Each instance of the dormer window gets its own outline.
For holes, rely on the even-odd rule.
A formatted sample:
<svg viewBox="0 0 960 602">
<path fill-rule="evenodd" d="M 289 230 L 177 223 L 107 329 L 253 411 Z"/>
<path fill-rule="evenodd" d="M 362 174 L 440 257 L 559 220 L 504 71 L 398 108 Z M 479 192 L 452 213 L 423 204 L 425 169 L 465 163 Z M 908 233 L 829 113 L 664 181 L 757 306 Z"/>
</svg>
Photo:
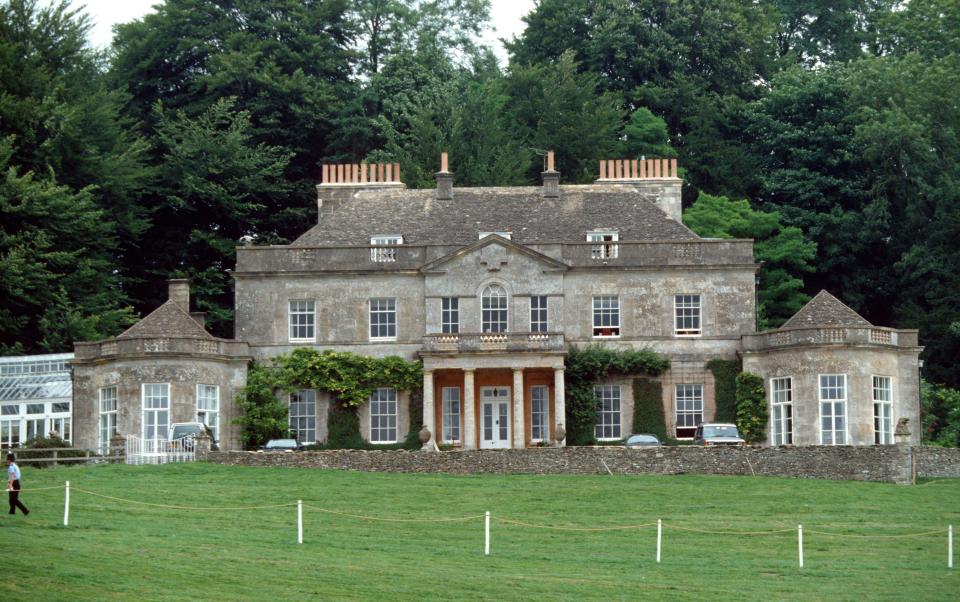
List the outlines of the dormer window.
<svg viewBox="0 0 960 602">
<path fill-rule="evenodd" d="M 481 239 L 495 234 L 508 240 L 512 240 L 512 232 L 496 231 L 480 231 L 478 238 Z"/>
<path fill-rule="evenodd" d="M 609 259 L 618 257 L 618 244 L 616 244 L 619 238 L 617 231 L 596 231 L 587 233 L 587 242 L 595 243 L 591 247 L 591 255 L 592 259 Z"/>
<path fill-rule="evenodd" d="M 403 244 L 403 239 L 402 235 L 377 235 L 371 236 L 370 243 L 371 247 L 370 252 L 370 257 L 371 261 L 380 263 L 385 262 L 395 262 L 397 259 L 397 250 L 395 247 Z"/>
</svg>

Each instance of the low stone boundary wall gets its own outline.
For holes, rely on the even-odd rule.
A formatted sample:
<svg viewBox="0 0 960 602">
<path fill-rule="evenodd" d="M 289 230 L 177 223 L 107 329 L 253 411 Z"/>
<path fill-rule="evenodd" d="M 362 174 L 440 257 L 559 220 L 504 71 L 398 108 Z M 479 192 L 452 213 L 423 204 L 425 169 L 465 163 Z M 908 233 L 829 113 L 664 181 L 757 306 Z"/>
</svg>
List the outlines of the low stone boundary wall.
<svg viewBox="0 0 960 602">
<path fill-rule="evenodd" d="M 755 448 L 709 448 L 679 446 L 654 449 L 627 449 L 620 447 L 581 447 L 431 452 L 339 450 L 288 453 L 212 452 L 205 454 L 205 460 L 230 465 L 305 467 L 382 472 L 473 474 L 683 474 L 748 475 L 871 481 L 907 484 L 914 482 L 914 476 L 960 476 L 960 450 L 898 446 L 845 447 L 838 446 Z"/>
<path fill-rule="evenodd" d="M 917 447 L 916 459 L 917 475 L 921 477 L 960 477 L 960 448 L 925 447 Z"/>
</svg>

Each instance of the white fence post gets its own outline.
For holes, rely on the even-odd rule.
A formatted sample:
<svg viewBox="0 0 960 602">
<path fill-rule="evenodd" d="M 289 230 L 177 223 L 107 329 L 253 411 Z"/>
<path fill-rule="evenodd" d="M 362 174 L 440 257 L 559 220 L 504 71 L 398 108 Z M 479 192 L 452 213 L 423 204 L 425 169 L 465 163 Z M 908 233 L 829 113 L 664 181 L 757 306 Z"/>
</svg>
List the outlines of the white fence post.
<svg viewBox="0 0 960 602">
<path fill-rule="evenodd" d="M 658 519 L 657 526 L 657 534 L 656 557 L 656 562 L 659 563 L 661 562 L 661 554 L 662 532 L 662 519 Z"/>
<path fill-rule="evenodd" d="M 799 562 L 799 567 L 802 568 L 804 567 L 804 559 L 803 538 L 803 534 L 802 525 L 798 525 L 798 540 Z"/>
<path fill-rule="evenodd" d="M 948 525 L 948 568 L 951 569 L 953 568 L 953 530 L 952 525 Z"/>
<path fill-rule="evenodd" d="M 64 517 L 64 526 L 68 526 L 69 522 L 69 515 L 70 493 L 70 482 L 66 480 L 65 489 Z"/>
<path fill-rule="evenodd" d="M 488 510 L 485 514 L 485 536 L 484 555 L 488 556 L 490 552 L 490 513 Z"/>
<path fill-rule="evenodd" d="M 303 534 L 302 511 L 302 500 L 297 500 L 297 517 L 298 539 L 298 544 L 303 544 Z"/>
</svg>

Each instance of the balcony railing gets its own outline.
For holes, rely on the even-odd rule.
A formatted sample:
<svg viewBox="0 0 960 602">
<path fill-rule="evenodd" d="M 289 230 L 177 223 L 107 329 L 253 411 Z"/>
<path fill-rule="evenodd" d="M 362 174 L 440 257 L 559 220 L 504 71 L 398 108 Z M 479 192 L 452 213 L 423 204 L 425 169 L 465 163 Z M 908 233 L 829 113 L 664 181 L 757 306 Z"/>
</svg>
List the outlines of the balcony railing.
<svg viewBox="0 0 960 602">
<path fill-rule="evenodd" d="M 555 332 L 512 332 L 508 333 L 478 333 L 436 334 L 426 335 L 423 339 L 423 351 L 441 353 L 462 353 L 495 351 L 518 352 L 530 352 L 561 351 L 565 350 L 564 338 L 563 333 Z"/>
<path fill-rule="evenodd" d="M 744 346 L 746 351 L 777 347 L 804 345 L 835 344 L 840 343 L 862 345 L 874 345 L 898 347 L 913 347 L 918 346 L 917 330 L 904 330 L 867 326 L 854 327 L 846 326 L 832 326 L 815 328 L 798 328 L 778 330 L 744 336 Z"/>
</svg>

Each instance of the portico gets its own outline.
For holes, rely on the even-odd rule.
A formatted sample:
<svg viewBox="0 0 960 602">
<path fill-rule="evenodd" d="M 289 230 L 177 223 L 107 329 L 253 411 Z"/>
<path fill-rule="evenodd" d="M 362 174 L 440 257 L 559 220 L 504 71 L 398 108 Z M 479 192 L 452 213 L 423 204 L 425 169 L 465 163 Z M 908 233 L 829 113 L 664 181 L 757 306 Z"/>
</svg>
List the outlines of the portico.
<svg viewBox="0 0 960 602">
<path fill-rule="evenodd" d="M 556 440 L 559 427 L 563 427 L 565 412 L 563 351 L 540 353 L 486 353 L 450 355 L 425 351 L 421 353 L 424 364 L 423 406 L 424 410 L 423 422 L 438 445 L 452 445 L 468 450 L 474 449 L 521 448 L 539 445 L 552 445 Z"/>
</svg>

